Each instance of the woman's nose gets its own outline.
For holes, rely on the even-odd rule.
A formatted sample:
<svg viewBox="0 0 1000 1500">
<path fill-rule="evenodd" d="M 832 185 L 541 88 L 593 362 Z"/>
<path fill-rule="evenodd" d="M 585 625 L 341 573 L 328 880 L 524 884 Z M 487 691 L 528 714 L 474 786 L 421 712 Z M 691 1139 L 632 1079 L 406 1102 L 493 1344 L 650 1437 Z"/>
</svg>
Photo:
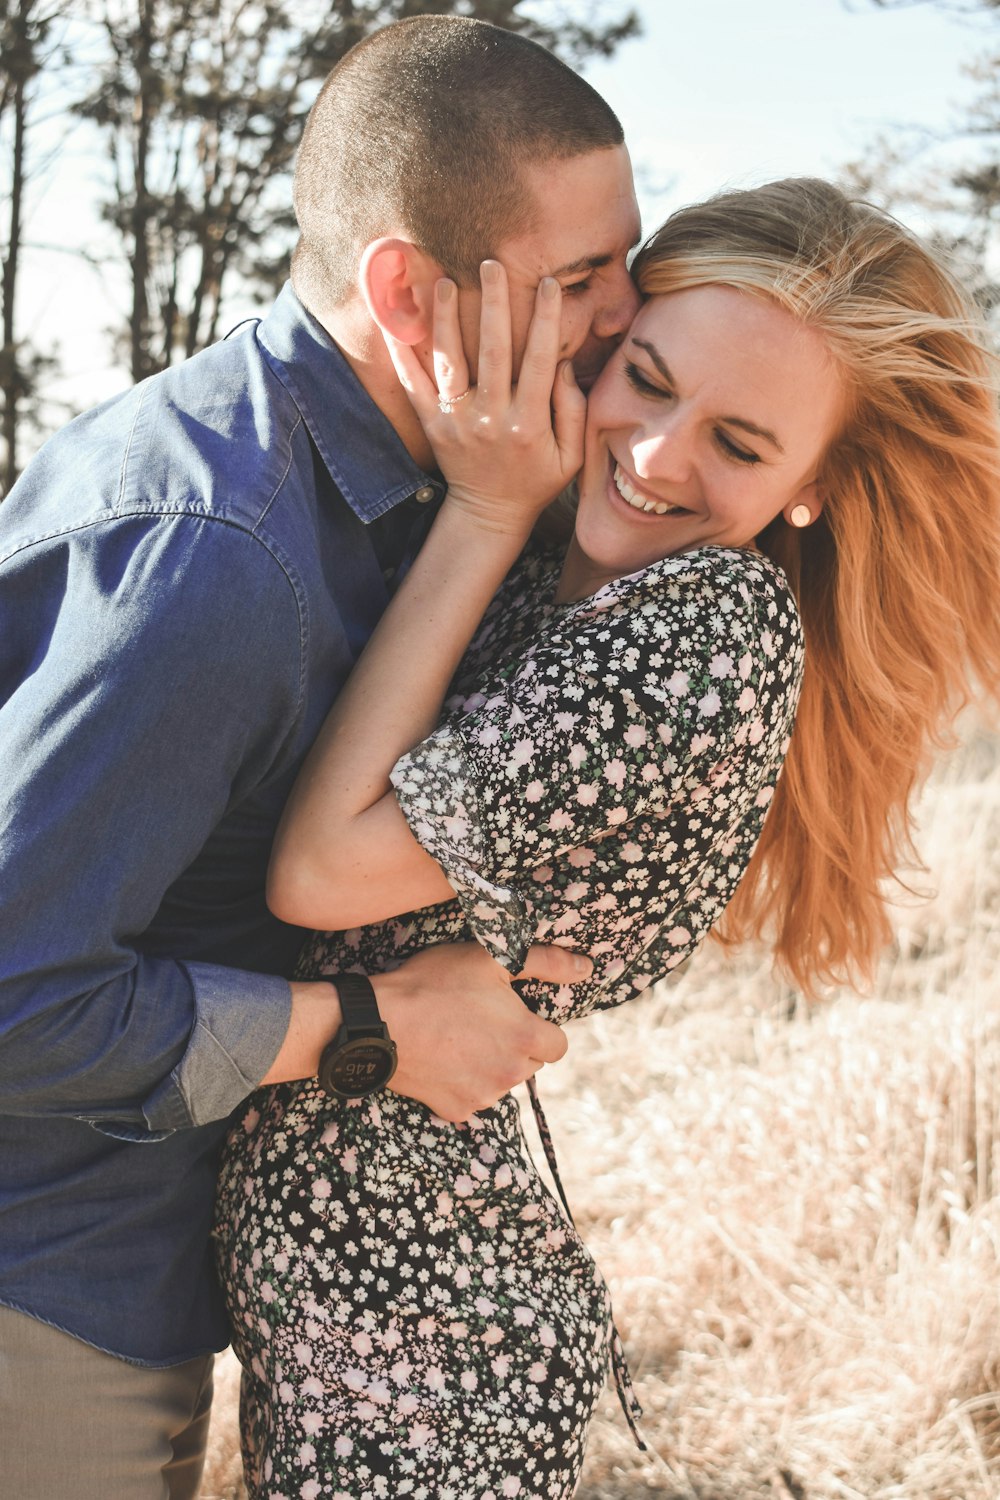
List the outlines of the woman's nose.
<svg viewBox="0 0 1000 1500">
<path fill-rule="evenodd" d="M 632 452 L 636 476 L 650 481 L 666 481 L 677 484 L 685 483 L 691 476 L 693 454 L 691 436 L 679 414 L 665 416 L 647 431 L 633 444 Z"/>
</svg>

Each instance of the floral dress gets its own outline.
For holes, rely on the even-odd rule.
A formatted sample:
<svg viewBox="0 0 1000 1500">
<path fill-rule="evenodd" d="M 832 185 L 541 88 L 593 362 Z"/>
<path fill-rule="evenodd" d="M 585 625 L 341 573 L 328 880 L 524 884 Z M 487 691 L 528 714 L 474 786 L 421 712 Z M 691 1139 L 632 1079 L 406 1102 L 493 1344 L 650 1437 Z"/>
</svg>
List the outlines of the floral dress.
<svg viewBox="0 0 1000 1500">
<path fill-rule="evenodd" d="M 566 1500 L 577 1483 L 589 1419 L 607 1374 L 612 1335 L 607 1290 L 589 1254 L 528 1158 L 512 1097 L 457 1127 L 390 1089 L 350 1104 L 330 1098 L 313 1081 L 255 1092 L 227 1144 L 217 1209 L 218 1260 L 243 1371 L 242 1421 L 246 1478 L 251 1500 L 363 1500 L 381 1496 L 433 1500 Z M 787 747 L 803 667 L 798 614 L 781 572 L 757 552 L 711 547 L 661 561 L 580 601 L 557 605 L 558 558 L 527 553 L 502 586 L 463 661 L 438 730 L 398 762 L 391 779 L 416 838 L 446 869 L 456 899 L 358 930 L 315 935 L 305 946 L 298 976 L 385 971 L 426 945 L 475 938 L 514 973 L 534 941 L 563 943 L 593 957 L 593 977 L 572 987 L 521 981 L 517 989 L 536 1012 L 559 1023 L 635 997 L 681 962 L 721 914 L 751 856 Z"/>
</svg>

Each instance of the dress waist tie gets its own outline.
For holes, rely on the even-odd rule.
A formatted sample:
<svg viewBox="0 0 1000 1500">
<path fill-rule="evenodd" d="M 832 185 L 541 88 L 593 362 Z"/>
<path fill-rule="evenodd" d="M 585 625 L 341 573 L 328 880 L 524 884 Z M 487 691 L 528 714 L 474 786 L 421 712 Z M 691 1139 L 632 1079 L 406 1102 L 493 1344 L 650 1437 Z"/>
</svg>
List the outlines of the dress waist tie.
<svg viewBox="0 0 1000 1500">
<path fill-rule="evenodd" d="M 611 1362 L 619 1401 L 638 1448 L 645 1452 L 648 1448 L 640 1433 L 637 1420 L 644 1414 L 635 1393 L 622 1342 L 612 1315 L 611 1324 Z M 527 1087 L 544 1154 L 563 1208 L 571 1225 L 576 1226 L 560 1178 L 550 1131 L 538 1095 L 534 1078 L 528 1078 Z"/>
</svg>

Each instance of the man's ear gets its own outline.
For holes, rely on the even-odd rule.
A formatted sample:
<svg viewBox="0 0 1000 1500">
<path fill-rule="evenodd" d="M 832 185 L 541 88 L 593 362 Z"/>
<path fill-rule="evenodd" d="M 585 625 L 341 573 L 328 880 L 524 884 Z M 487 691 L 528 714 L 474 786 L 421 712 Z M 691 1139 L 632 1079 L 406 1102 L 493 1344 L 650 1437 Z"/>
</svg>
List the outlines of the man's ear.
<svg viewBox="0 0 1000 1500">
<path fill-rule="evenodd" d="M 414 345 L 430 339 L 432 330 L 433 297 L 435 284 L 443 273 L 433 260 L 410 241 L 397 237 L 384 237 L 370 243 L 362 254 L 359 270 L 359 286 L 370 316 L 383 331 L 399 342 Z"/>
</svg>

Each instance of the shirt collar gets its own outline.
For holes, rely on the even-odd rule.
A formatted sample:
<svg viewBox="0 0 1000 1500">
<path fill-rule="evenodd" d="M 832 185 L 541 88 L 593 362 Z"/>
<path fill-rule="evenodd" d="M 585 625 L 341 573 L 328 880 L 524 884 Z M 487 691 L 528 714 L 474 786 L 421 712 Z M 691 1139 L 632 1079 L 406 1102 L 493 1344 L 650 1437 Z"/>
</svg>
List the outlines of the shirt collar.
<svg viewBox="0 0 1000 1500">
<path fill-rule="evenodd" d="M 324 464 L 344 499 L 362 522 L 370 523 L 419 491 L 421 499 L 440 499 L 445 487 L 439 477 L 429 475 L 415 463 L 390 422 L 366 392 L 336 344 L 300 302 L 290 283 L 286 283 L 267 316 L 257 326 L 257 337 L 272 368 L 295 402 Z M 434 497 L 425 495 L 430 486 Z"/>
</svg>

